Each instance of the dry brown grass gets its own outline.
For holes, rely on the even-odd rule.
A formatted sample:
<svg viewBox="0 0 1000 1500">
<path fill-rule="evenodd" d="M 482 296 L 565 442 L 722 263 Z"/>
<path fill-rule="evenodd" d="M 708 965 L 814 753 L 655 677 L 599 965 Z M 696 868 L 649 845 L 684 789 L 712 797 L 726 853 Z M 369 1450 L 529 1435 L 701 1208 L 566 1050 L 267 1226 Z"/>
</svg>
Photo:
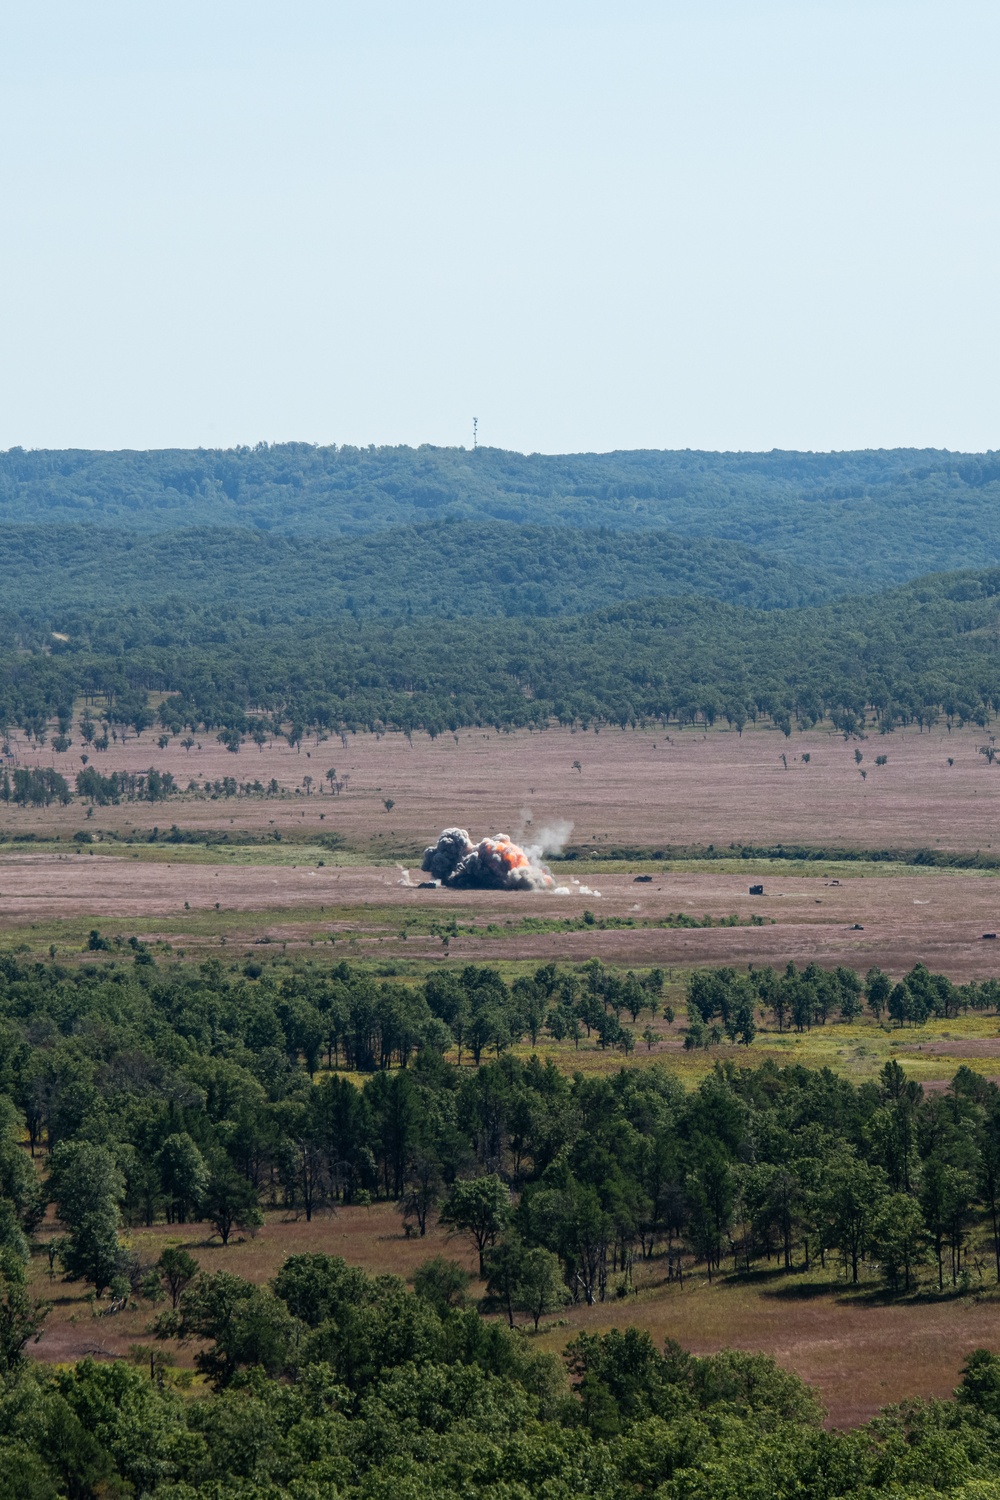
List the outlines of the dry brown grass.
<svg viewBox="0 0 1000 1500">
<path fill-rule="evenodd" d="M 998 876 L 976 872 L 846 875 L 835 885 L 819 877 L 786 873 L 766 876 L 764 898 L 749 897 L 748 885 L 756 876 L 752 861 L 737 875 L 713 869 L 658 873 L 651 884 L 636 884 L 629 866 L 591 877 L 602 895 L 429 891 L 399 885 L 395 867 L 223 865 L 135 860 L 126 852 L 119 856 L 16 852 L 0 855 L 0 929 L 23 930 L 30 943 L 32 923 L 44 939 L 78 945 L 90 919 L 115 922 L 114 930 L 191 945 L 226 939 L 231 946 L 251 947 L 262 934 L 298 947 L 330 936 L 355 937 L 357 956 L 414 960 L 582 962 L 595 955 L 610 964 L 685 969 L 706 964 L 845 964 L 862 972 L 875 963 L 894 974 L 905 973 L 918 959 L 957 981 L 992 976 L 1000 967 L 1000 950 L 981 935 L 998 927 Z M 638 924 L 657 923 L 669 914 L 762 917 L 766 925 L 681 929 L 645 925 L 601 930 L 598 926 L 525 933 L 517 928 L 524 918 L 578 919 L 588 907 L 600 918 L 634 919 Z M 454 915 L 466 929 L 446 947 L 427 928 Z M 61 939 L 58 924 L 74 925 L 74 934 Z M 404 940 L 400 935 L 411 917 L 417 924 Z"/>
<path fill-rule="evenodd" d="M 244 801 L 178 799 L 154 810 L 136 804 L 97 810 L 93 826 L 122 829 L 174 822 L 190 828 L 336 830 L 357 847 L 419 849 L 444 826 L 457 822 L 481 833 L 502 828 L 515 833 L 559 817 L 574 823 L 574 841 L 596 847 L 618 844 L 796 843 L 867 848 L 883 846 L 999 850 L 1000 771 L 977 753 L 986 731 L 937 729 L 925 734 L 907 730 L 863 742 L 865 781 L 854 761 L 854 745 L 828 729 L 785 737 L 776 730 L 696 731 L 515 732 L 467 730 L 432 741 L 424 735 L 349 736 L 346 748 L 336 739 L 309 742 L 297 753 L 282 740 L 259 751 L 250 743 L 234 756 L 207 735 L 188 753 L 176 737 L 160 751 L 154 731 L 90 757 L 99 771 L 168 769 L 184 787 L 192 779 L 277 780 L 290 794 L 308 773 L 320 787 L 330 766 L 349 778 L 345 794 Z M 4 811 L 3 824 L 13 832 L 44 828 L 69 832 L 83 825 L 83 810 L 76 803 L 65 809 Z M 64 754 L 14 741 L 19 764 L 52 765 L 72 779 L 80 767 L 78 734 Z M 873 765 L 880 752 L 889 756 L 885 768 Z M 384 798 L 395 799 L 391 815 L 385 813 Z"/>
<path fill-rule="evenodd" d="M 631 1324 L 646 1329 L 659 1344 L 668 1337 L 701 1354 L 732 1346 L 769 1353 L 819 1389 L 833 1425 L 850 1426 L 866 1420 L 884 1405 L 913 1396 L 946 1396 L 957 1382 L 964 1357 L 977 1345 L 1000 1345 L 1000 1303 L 992 1298 L 935 1298 L 891 1304 L 869 1301 L 870 1287 L 859 1296 L 815 1277 L 762 1274 L 749 1279 L 723 1278 L 710 1285 L 702 1275 L 690 1275 L 682 1286 L 664 1284 L 661 1260 L 637 1268 L 637 1294 L 591 1307 L 570 1305 L 564 1316 L 543 1326 L 540 1345 L 558 1351 L 579 1331 L 597 1332 Z M 352 1207 L 307 1222 L 269 1214 L 264 1229 L 223 1249 L 204 1225 L 160 1226 L 133 1232 L 132 1243 L 143 1259 L 152 1261 L 167 1244 L 184 1245 L 208 1272 L 224 1268 L 261 1284 L 273 1277 L 287 1255 L 312 1251 L 338 1255 L 374 1274 L 388 1272 L 410 1278 L 421 1261 L 440 1253 L 475 1271 L 475 1255 L 467 1243 L 432 1226 L 425 1239 L 404 1237 L 395 1207 L 381 1203 L 369 1209 Z M 42 1260 L 34 1262 L 35 1292 L 55 1301 L 41 1342 L 32 1349 L 36 1357 L 57 1364 L 85 1357 L 124 1357 L 132 1345 L 149 1343 L 148 1324 L 157 1309 L 147 1305 L 113 1317 L 93 1317 L 82 1283 L 50 1282 Z M 191 1364 L 191 1350 L 179 1350 L 178 1363 Z"/>
</svg>

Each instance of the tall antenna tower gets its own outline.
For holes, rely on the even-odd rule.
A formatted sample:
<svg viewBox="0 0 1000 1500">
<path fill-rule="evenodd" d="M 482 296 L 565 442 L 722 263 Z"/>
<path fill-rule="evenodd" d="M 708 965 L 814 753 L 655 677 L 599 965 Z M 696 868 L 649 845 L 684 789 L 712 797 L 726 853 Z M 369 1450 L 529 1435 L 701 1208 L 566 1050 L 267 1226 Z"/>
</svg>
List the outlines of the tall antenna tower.
<svg viewBox="0 0 1000 1500">
<path fill-rule="evenodd" d="M 478 417 L 473 417 L 473 449 L 476 450 L 477 446 Z"/>
</svg>

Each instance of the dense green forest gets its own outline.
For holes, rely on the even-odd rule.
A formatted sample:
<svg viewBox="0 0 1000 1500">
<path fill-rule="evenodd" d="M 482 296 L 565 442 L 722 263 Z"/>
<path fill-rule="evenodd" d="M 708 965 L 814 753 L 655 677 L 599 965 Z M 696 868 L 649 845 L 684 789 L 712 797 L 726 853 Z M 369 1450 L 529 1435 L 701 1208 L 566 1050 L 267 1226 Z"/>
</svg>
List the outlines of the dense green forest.
<svg viewBox="0 0 1000 1500">
<path fill-rule="evenodd" d="M 876 1081 L 857 1086 L 825 1069 L 720 1066 L 691 1094 L 658 1065 L 590 1078 L 510 1054 L 514 1040 L 656 1012 L 663 976 L 547 966 L 509 986 L 489 967 L 439 970 L 422 985 L 293 961 L 192 964 L 94 931 L 83 966 L 0 955 L 0 1496 L 44 1500 L 157 1495 L 168 1500 L 477 1495 L 697 1500 L 949 1495 L 990 1500 L 1000 1487 L 1000 1360 L 980 1350 L 968 1359 L 955 1402 L 908 1403 L 850 1435 L 822 1431 L 820 1404 L 799 1380 L 762 1356 L 731 1352 L 697 1360 L 636 1330 L 576 1337 L 562 1362 L 534 1347 L 529 1332 L 568 1302 L 627 1298 L 636 1261 L 657 1261 L 668 1278 L 826 1263 L 887 1293 L 964 1296 L 998 1279 L 1000 1089 L 963 1067 L 946 1093 L 928 1097 L 891 1061 Z M 196 1255 L 172 1245 L 145 1262 L 123 1236 L 128 1224 L 206 1219 L 223 1242 L 273 1209 L 306 1214 L 378 1197 L 393 1200 L 418 1236 L 437 1216 L 477 1252 L 486 1290 L 479 1308 L 459 1262 L 428 1256 L 409 1289 L 397 1276 L 370 1277 L 327 1254 L 293 1255 L 265 1287 L 200 1267 Z M 691 978 L 691 1025 L 788 1002 L 793 1024 L 832 1024 L 858 1007 L 925 1013 L 996 1002 L 1000 985 L 957 987 L 918 968 L 898 987 L 878 975 L 714 971 Z M 54 1201 L 62 1232 L 37 1248 L 54 1270 L 91 1282 L 107 1317 L 131 1303 L 148 1310 L 151 1341 L 128 1362 L 47 1369 L 25 1359 L 46 1312 L 27 1292 L 24 1273 L 46 1200 Z M 174 1359 L 187 1346 L 208 1386 L 194 1395 Z M 337 1073 L 337 1062 L 368 1075 L 363 1088 Z M 443 1056 L 458 1042 L 466 1053 L 463 1067 Z M 16 1142 L 26 1134 L 36 1165 Z"/>
<path fill-rule="evenodd" d="M 856 1086 L 826 1070 L 735 1066 L 762 1013 L 798 1028 L 854 1019 L 863 1006 L 894 1025 L 999 1005 L 1000 983 L 957 987 L 919 966 L 895 985 L 876 969 L 861 979 L 850 970 L 702 971 L 689 981 L 688 1045 L 731 1043 L 727 1060 L 692 1094 L 658 1064 L 605 1077 L 566 1076 L 549 1061 L 518 1061 L 511 1048 L 592 1037 L 606 1050 L 658 1045 L 648 1022 L 663 1009 L 663 973 L 611 971 L 595 960 L 573 971 L 547 965 L 509 985 L 488 965 L 436 971 L 424 982 L 378 979 L 343 962 L 331 970 L 304 963 L 187 964 L 94 931 L 83 967 L 31 963 L 0 954 L 0 1086 L 7 1101 L 0 1169 L 0 1227 L 13 1254 L 37 1225 L 48 1187 L 68 1233 L 59 1250 L 67 1270 L 123 1297 L 138 1292 L 145 1272 L 119 1240 L 119 1226 L 208 1217 L 225 1242 L 234 1226 L 258 1223 L 264 1206 L 312 1215 L 331 1205 L 380 1198 L 395 1201 L 421 1234 L 437 1213 L 474 1239 L 485 1275 L 499 1246 L 511 1259 L 536 1248 L 551 1255 L 553 1297 L 593 1303 L 628 1289 L 636 1257 L 744 1271 L 778 1256 L 788 1268 L 835 1256 L 855 1283 L 868 1263 L 891 1292 L 909 1292 L 926 1266 L 940 1289 L 1000 1277 L 1000 1088 L 963 1067 L 946 1095 L 925 1096 L 893 1060 L 875 1083 Z M 47 1166 L 42 1180 L 14 1144 L 21 1131 Z M 341 1071 L 369 1076 L 362 1089 Z"/>
<path fill-rule="evenodd" d="M 723 538 L 759 548 L 781 561 L 849 574 L 868 583 L 903 581 L 920 573 L 1000 563 L 1000 457 L 925 450 L 758 454 L 648 451 L 549 456 L 480 449 L 315 447 L 294 443 L 250 449 L 103 453 L 13 450 L 0 456 L 0 518 L 6 524 L 80 522 L 146 532 L 196 526 L 247 527 L 309 537 L 376 531 L 447 518 L 561 526 L 636 529 L 667 527 L 686 536 Z"/>
<path fill-rule="evenodd" d="M 820 602 L 842 591 L 842 579 L 803 564 L 776 561 L 742 543 L 690 538 L 663 529 L 642 533 L 491 522 L 426 523 L 355 537 L 286 537 L 233 528 L 199 528 L 152 534 L 83 525 L 9 527 L 0 532 L 0 577 L 4 582 L 4 607 L 53 629 L 72 611 L 89 612 L 113 602 L 117 609 L 169 607 L 179 601 L 220 605 L 284 622 L 346 614 L 368 617 L 560 615 L 578 613 L 639 596 L 699 594 L 764 610 Z"/>
<path fill-rule="evenodd" d="M 988 722 L 1000 707 L 1000 675 L 996 647 L 1000 618 L 1000 570 L 921 579 L 884 595 L 795 610 L 755 611 L 698 598 L 635 601 L 586 615 L 546 618 L 380 621 L 311 619 L 288 623 L 219 606 L 185 604 L 66 612 L 58 617 L 65 640 L 8 620 L 8 651 L 0 657 L 0 722 L 43 733 L 54 715 L 64 738 L 69 737 L 74 699 L 87 694 L 107 720 L 148 726 L 148 692 L 172 692 L 159 709 L 159 723 L 173 734 L 186 726 L 233 730 L 234 746 L 266 716 L 268 732 L 388 727 L 441 733 L 471 724 L 544 727 L 551 720 L 588 725 L 663 722 L 742 725 L 764 717 L 787 730 L 829 717 L 848 732 L 875 724 L 888 731 L 900 723 Z"/>
</svg>

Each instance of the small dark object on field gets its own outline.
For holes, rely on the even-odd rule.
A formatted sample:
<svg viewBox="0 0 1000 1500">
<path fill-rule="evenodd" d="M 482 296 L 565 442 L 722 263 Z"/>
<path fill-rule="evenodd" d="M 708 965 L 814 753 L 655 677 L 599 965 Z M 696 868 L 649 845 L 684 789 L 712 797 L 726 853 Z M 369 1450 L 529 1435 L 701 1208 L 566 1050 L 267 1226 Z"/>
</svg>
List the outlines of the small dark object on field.
<svg viewBox="0 0 1000 1500">
<path fill-rule="evenodd" d="M 763 884 L 757 884 L 755 885 L 751 885 L 748 890 L 748 894 L 752 896 L 762 896 L 764 893 L 764 888 Z"/>
<path fill-rule="evenodd" d="M 427 881 L 418 883 L 417 889 L 437 889 L 440 884 L 436 881 Z"/>
<path fill-rule="evenodd" d="M 987 932 L 982 935 L 982 940 L 996 940 L 997 936 L 997 932 Z"/>
<path fill-rule="evenodd" d="M 851 930 L 858 931 L 864 931 L 863 924 L 855 923 Z"/>
<path fill-rule="evenodd" d="M 650 874 L 641 874 L 634 877 L 634 883 L 651 883 L 653 878 Z"/>
</svg>

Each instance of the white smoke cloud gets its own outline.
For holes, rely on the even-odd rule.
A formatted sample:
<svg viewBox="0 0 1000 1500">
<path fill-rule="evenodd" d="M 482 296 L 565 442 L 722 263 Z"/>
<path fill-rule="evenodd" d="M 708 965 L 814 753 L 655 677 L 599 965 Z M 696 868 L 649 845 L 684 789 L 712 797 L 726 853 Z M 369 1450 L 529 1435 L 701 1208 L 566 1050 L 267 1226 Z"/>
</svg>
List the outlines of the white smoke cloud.
<svg viewBox="0 0 1000 1500">
<path fill-rule="evenodd" d="M 561 855 L 572 834 L 573 822 L 565 820 L 555 820 L 539 829 L 532 828 L 531 839 L 525 841 L 525 852 L 540 863 L 545 857 L 557 857 Z"/>
</svg>

